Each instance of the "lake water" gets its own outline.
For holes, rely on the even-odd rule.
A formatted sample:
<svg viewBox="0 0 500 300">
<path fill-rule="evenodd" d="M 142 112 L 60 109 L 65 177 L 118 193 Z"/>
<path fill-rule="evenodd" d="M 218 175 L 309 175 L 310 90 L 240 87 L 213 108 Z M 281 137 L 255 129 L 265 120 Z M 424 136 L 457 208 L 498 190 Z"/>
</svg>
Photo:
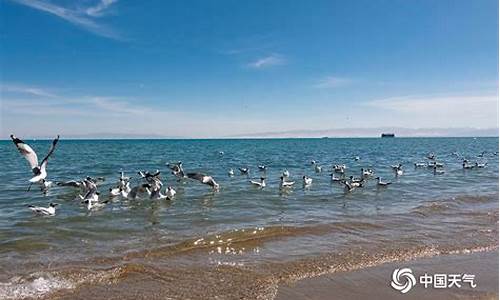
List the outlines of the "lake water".
<svg viewBox="0 0 500 300">
<path fill-rule="evenodd" d="M 76 198 L 79 191 L 66 187 L 53 187 L 45 195 L 36 188 L 26 191 L 32 172 L 11 141 L 0 141 L 1 172 L 0 179 L 0 299 L 58 295 L 70 299 L 84 287 L 94 287 L 86 292 L 89 297 L 130 296 L 127 292 L 140 290 L 174 298 L 202 298 L 220 296 L 224 298 L 271 298 L 279 282 L 335 271 L 359 268 L 384 262 L 445 253 L 475 251 L 498 247 L 498 138 L 278 139 L 180 140 L 66 140 L 62 137 L 48 165 L 48 180 L 59 181 L 101 176 L 107 179 L 99 187 L 101 199 L 108 199 L 108 189 L 116 184 L 121 170 L 133 177 L 132 186 L 140 183 L 139 170 L 160 170 L 164 186 L 172 186 L 178 191 L 174 200 L 129 200 L 117 198 L 100 210 L 90 212 Z M 375 180 L 369 180 L 364 187 L 347 193 L 341 185 L 330 180 L 333 164 L 347 164 L 347 175 L 360 176 L 360 168 L 371 168 L 386 181 L 393 181 L 388 188 L 378 188 Z M 177 180 L 164 164 L 182 160 L 186 172 L 202 172 L 213 176 L 222 188 L 217 192 L 191 179 Z M 32 204 L 45 206 L 50 202 L 60 203 L 54 217 L 35 217 L 25 206 Z M 414 168 L 414 162 L 428 162 L 426 155 L 435 152 L 438 161 L 444 164 L 444 175 L 434 175 L 431 168 Z M 279 177 L 285 168 L 296 185 L 287 191 L 279 190 Z M 27 141 L 43 158 L 51 141 Z M 463 157 L 472 162 L 487 162 L 487 168 L 467 170 L 462 169 Z M 267 188 L 258 189 L 250 185 L 249 180 L 267 177 Z M 399 163 L 403 165 L 405 175 L 396 177 L 390 166 Z M 303 174 L 313 178 L 312 186 L 304 188 L 302 184 Z M 317 160 L 324 172 L 316 173 L 310 161 Z M 237 167 L 250 167 L 250 175 L 240 175 Z M 259 171 L 257 166 L 263 164 L 269 167 L 265 173 Z M 237 175 L 229 177 L 227 172 L 232 167 Z"/>
</svg>

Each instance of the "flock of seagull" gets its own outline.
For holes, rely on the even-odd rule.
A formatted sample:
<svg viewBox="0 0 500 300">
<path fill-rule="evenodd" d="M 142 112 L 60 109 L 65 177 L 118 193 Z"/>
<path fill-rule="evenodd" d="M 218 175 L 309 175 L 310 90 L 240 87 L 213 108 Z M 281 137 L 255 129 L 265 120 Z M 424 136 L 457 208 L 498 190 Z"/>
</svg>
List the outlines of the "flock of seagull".
<svg viewBox="0 0 500 300">
<path fill-rule="evenodd" d="M 125 176 L 124 172 L 120 172 L 120 176 L 115 186 L 109 189 L 109 194 L 112 198 L 103 201 L 99 199 L 100 192 L 98 190 L 98 185 L 106 180 L 102 177 L 87 177 L 81 180 L 74 180 L 54 182 L 58 186 L 64 186 L 79 189 L 78 199 L 84 204 L 89 211 L 103 207 L 114 197 L 119 197 L 131 200 L 148 198 L 153 199 L 164 199 L 171 200 L 175 198 L 176 192 L 172 186 L 167 186 L 163 193 L 163 183 L 160 177 L 160 170 L 151 173 L 145 170 L 137 172 L 143 182 L 131 188 L 130 177 Z M 12 134 L 11 139 L 21 154 L 28 162 L 34 175 L 29 181 L 28 192 L 33 184 L 38 184 L 44 193 L 52 186 L 53 182 L 47 180 L 47 166 L 49 157 L 53 154 L 59 140 L 59 135 L 54 139 L 46 156 L 45 156 L 39 164 L 36 152 L 26 143 Z M 392 183 L 384 180 L 379 176 L 375 177 L 374 170 L 361 168 L 359 177 L 345 176 L 348 168 L 345 164 L 338 164 L 332 166 L 331 180 L 344 186 L 346 193 L 358 188 L 362 188 L 368 180 L 375 179 L 377 187 L 387 187 Z M 166 163 L 171 173 L 179 179 L 192 179 L 209 186 L 215 191 L 219 190 L 220 186 L 213 177 L 202 173 L 186 173 L 183 168 L 183 163 L 181 161 L 174 163 Z M 443 163 L 438 162 L 435 154 L 431 153 L 427 155 L 428 162 L 420 162 L 414 163 L 414 168 L 431 168 L 434 175 L 441 175 L 445 173 Z M 57 203 L 49 203 L 48 207 L 30 205 L 27 207 L 37 215 L 55 216 Z M 279 189 L 292 189 L 296 182 L 289 180 L 290 172 L 284 169 L 280 177 Z M 249 180 L 250 184 L 262 189 L 266 187 L 266 176 L 267 166 L 259 164 L 258 169 L 263 176 L 258 180 Z M 463 169 L 477 169 L 486 167 L 488 163 L 470 162 L 464 158 L 462 164 Z M 402 176 L 404 172 L 402 164 L 390 166 L 396 176 Z M 323 167 L 315 160 L 310 162 L 316 173 L 323 173 Z M 303 175 L 302 180 L 303 187 L 312 186 L 313 178 Z M 239 167 L 239 172 L 243 175 L 249 175 L 250 169 L 246 167 Z M 228 169 L 228 176 L 232 177 L 236 172 L 232 169 Z M 356 161 L 360 160 L 359 155 L 352 158 Z M 453 155 L 460 157 L 456 151 Z M 485 151 L 478 156 L 483 157 Z M 221 150 L 220 155 L 225 155 Z"/>
</svg>

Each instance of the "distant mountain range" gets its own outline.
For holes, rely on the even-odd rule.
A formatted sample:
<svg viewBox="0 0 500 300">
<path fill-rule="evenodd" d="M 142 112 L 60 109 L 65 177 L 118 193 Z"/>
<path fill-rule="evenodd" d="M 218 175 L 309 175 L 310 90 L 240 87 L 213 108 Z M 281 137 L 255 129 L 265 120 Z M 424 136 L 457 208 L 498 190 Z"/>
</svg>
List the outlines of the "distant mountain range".
<svg viewBox="0 0 500 300">
<path fill-rule="evenodd" d="M 394 133 L 396 137 L 484 137 L 498 137 L 499 129 L 495 128 L 480 129 L 474 128 L 418 128 L 414 129 L 410 128 L 384 127 L 380 127 L 378 128 L 344 128 L 336 129 L 314 130 L 297 130 L 274 132 L 270 132 L 254 133 L 231 136 L 232 137 L 265 138 L 290 138 L 299 137 L 308 138 L 331 137 L 379 137 L 383 133 Z"/>
<path fill-rule="evenodd" d="M 499 132 L 498 128 L 488 128 L 484 129 L 470 128 L 419 128 L 415 129 L 409 128 L 387 127 L 379 127 L 377 128 L 346 128 L 318 130 L 297 130 L 255 133 L 239 134 L 238 135 L 206 137 L 207 138 L 316 138 L 327 137 L 336 138 L 359 137 L 380 137 L 381 133 L 394 133 L 396 137 L 499 137 Z M 188 136 L 171 136 L 159 134 L 137 134 L 115 133 L 108 133 L 70 134 L 61 134 L 66 139 L 188 139 L 193 138 Z M 54 136 L 24 136 L 21 138 L 30 139 L 52 139 Z M 2 136 L 0 139 L 9 139 L 9 136 Z"/>
</svg>

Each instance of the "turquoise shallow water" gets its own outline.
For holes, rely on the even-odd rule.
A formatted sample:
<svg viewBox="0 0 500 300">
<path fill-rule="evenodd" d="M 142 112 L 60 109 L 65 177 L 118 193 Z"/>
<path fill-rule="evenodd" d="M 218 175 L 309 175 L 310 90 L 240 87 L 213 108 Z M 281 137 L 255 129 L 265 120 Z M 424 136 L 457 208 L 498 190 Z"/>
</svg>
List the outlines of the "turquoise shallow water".
<svg viewBox="0 0 500 300">
<path fill-rule="evenodd" d="M 81 261 L 97 258 L 121 256 L 166 247 L 183 248 L 200 238 L 216 237 L 220 234 L 237 239 L 245 236 L 240 230 L 267 232 L 261 237 L 294 235 L 298 242 L 292 252 L 282 239 L 266 249 L 256 247 L 247 260 L 271 262 L 280 260 L 284 257 L 297 259 L 328 252 L 353 236 L 358 236 L 357 240 L 349 242 L 352 248 L 374 240 L 387 241 L 389 236 L 378 236 L 373 228 L 362 222 L 374 222 L 382 226 L 395 220 L 408 223 L 419 219 L 408 219 L 408 215 L 432 201 L 447 200 L 467 196 L 476 197 L 498 195 L 498 138 L 298 139 L 244 140 L 64 140 L 63 136 L 48 166 L 49 180 L 66 180 L 102 176 L 107 180 L 100 187 L 101 199 L 107 199 L 109 187 L 115 184 L 120 170 L 133 177 L 132 185 L 139 183 L 137 171 L 160 169 L 164 184 L 173 186 L 179 192 L 173 201 L 145 200 L 135 201 L 117 200 L 98 211 L 88 212 L 84 206 L 74 199 L 78 193 L 70 188 L 54 187 L 45 196 L 36 188 L 26 193 L 27 182 L 31 174 L 27 164 L 10 141 L 0 141 L 0 156 L 2 160 L 0 179 L 0 266 L 5 273 L 4 280 L 24 268 L 13 271 L 10 266 L 18 264 L 31 271 L 41 264 Z M 347 194 L 341 186 L 330 181 L 332 164 L 345 164 L 349 167 L 347 174 L 359 177 L 360 168 L 373 168 L 377 176 L 393 183 L 389 188 L 377 188 L 374 179 L 363 188 Z M 212 175 L 222 187 L 218 193 L 208 187 L 191 180 L 178 181 L 168 170 L 164 163 L 182 160 L 186 171 L 199 171 Z M 29 204 L 44 205 L 56 201 L 60 206 L 55 217 L 35 217 L 25 206 Z M 431 152 L 435 153 L 438 161 L 444 163 L 445 174 L 435 176 L 431 169 L 412 167 L 415 162 L 427 162 L 426 155 Z M 297 185 L 287 193 L 278 190 L 279 177 L 284 169 L 288 169 Z M 344 232 L 329 239 L 312 238 L 310 233 L 340 230 L 331 223 L 342 224 Z M 489 163 L 485 169 L 462 170 L 462 158 Z M 27 141 L 43 157 L 49 146 L 49 141 Z M 457 222 L 451 220 L 472 207 L 468 207 L 442 221 L 440 230 L 446 232 L 448 226 L 456 226 Z M 263 191 L 255 188 L 247 181 L 263 176 L 268 179 L 268 185 Z M 389 166 L 402 162 L 406 173 L 397 179 Z M 308 188 L 303 188 L 301 181 L 303 174 L 312 177 L 314 183 Z M 323 167 L 323 173 L 315 173 L 310 160 L 317 160 Z M 237 167 L 250 167 L 250 176 L 239 175 Z M 257 166 L 263 164 L 269 166 L 266 174 L 259 172 Z M 233 178 L 227 175 L 228 168 L 233 168 L 236 174 Z M 497 204 L 490 203 L 486 210 L 498 210 Z M 430 229 L 422 227 L 424 234 L 432 235 Z"/>
</svg>

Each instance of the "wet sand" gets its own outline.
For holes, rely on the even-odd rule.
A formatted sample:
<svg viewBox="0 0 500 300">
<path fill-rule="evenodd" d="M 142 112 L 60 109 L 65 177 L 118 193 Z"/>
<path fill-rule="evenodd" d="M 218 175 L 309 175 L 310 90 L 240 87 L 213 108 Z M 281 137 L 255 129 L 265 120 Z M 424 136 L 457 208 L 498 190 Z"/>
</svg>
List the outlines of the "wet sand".
<svg viewBox="0 0 500 300">
<path fill-rule="evenodd" d="M 404 262 L 389 263 L 356 271 L 339 273 L 304 279 L 294 283 L 280 285 L 275 300 L 282 300 L 306 299 L 310 300 L 329 299 L 406 299 L 498 299 L 499 270 L 498 251 L 471 254 L 447 255 Z M 439 273 L 452 274 L 475 274 L 476 288 L 472 289 L 466 283 L 460 288 L 435 289 L 430 287 L 426 289 L 418 282 L 418 277 L 424 273 L 433 274 Z M 407 294 L 402 294 L 391 287 L 390 282 L 394 268 L 410 267 L 417 278 L 417 284 Z"/>
</svg>

